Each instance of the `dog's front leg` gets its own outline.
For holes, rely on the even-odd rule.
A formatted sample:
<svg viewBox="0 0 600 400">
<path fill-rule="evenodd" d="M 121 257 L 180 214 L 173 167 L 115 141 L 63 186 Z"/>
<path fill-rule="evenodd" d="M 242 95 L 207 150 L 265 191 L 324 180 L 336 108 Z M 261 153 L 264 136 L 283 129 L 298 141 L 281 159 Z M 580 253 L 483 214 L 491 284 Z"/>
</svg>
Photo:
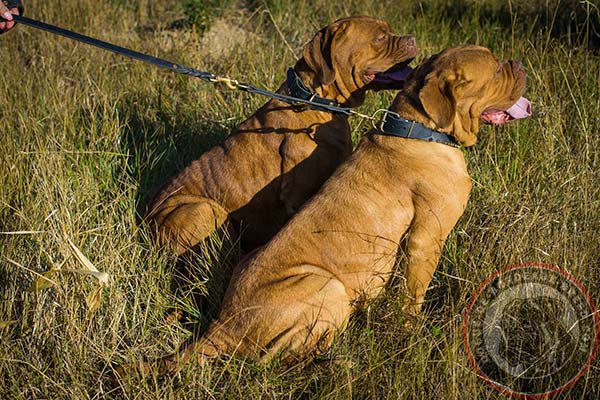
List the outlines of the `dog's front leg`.
<svg viewBox="0 0 600 400">
<path fill-rule="evenodd" d="M 461 206 L 451 207 L 446 206 L 437 210 L 423 207 L 417 207 L 414 219 L 408 234 L 407 243 L 407 256 L 408 262 L 405 275 L 406 279 L 407 296 L 404 301 L 403 310 L 406 314 L 414 317 L 420 313 L 424 300 L 426 292 L 438 264 L 443 246 L 448 235 L 465 209 Z"/>
<path fill-rule="evenodd" d="M 437 266 L 444 240 L 439 238 L 439 235 L 433 235 L 425 228 L 411 231 L 408 241 L 408 262 L 405 273 L 407 294 L 404 300 L 403 312 L 410 316 L 415 317 L 420 313 L 427 289 Z"/>
</svg>

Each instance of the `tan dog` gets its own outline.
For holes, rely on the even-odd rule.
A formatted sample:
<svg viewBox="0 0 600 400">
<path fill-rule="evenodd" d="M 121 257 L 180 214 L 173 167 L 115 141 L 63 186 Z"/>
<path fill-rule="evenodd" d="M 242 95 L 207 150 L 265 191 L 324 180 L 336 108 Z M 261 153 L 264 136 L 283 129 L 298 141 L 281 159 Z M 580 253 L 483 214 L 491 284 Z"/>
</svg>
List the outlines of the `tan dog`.
<svg viewBox="0 0 600 400">
<path fill-rule="evenodd" d="M 359 297 L 371 299 L 382 290 L 392 273 L 400 243 L 404 242 L 407 256 L 406 279 L 408 295 L 404 310 L 413 316 L 419 312 L 429 283 L 436 268 L 445 239 L 463 212 L 472 187 L 461 149 L 446 144 L 395 136 L 374 129 L 365 137 L 352 157 L 337 170 L 320 191 L 267 245 L 237 269 L 228 289 L 217 321 L 213 322 L 204 336 L 176 355 L 159 361 L 155 366 L 162 372 L 173 369 L 195 357 L 200 359 L 233 353 L 266 361 L 275 356 L 306 356 L 327 350 L 336 333 L 343 331 L 353 310 L 352 305 Z M 498 122 L 509 119 L 513 104 L 529 106 L 521 96 L 525 88 L 526 76 L 520 62 L 501 62 L 487 49 L 475 46 L 463 46 L 446 50 L 424 62 L 408 78 L 405 90 L 396 97 L 391 109 L 402 117 L 433 130 L 446 133 L 465 146 L 475 144 L 480 122 Z M 435 140 L 445 137 L 434 131 Z M 411 135 L 418 129 L 412 124 Z M 147 371 L 150 365 L 144 363 L 143 370 Z"/>
<path fill-rule="evenodd" d="M 245 243 L 252 248 L 269 240 L 304 202 L 315 193 L 341 162 L 348 158 L 352 150 L 351 136 L 347 116 L 298 107 L 276 100 L 271 100 L 245 121 L 220 145 L 207 152 L 168 182 L 152 202 L 147 219 L 158 232 L 159 243 L 163 245 L 175 244 L 178 255 L 199 243 L 218 228 L 229 222 L 244 231 Z M 336 100 L 340 106 L 353 107 L 362 104 L 368 84 L 374 81 L 378 73 L 411 61 L 417 52 L 414 38 L 410 36 L 399 37 L 392 34 L 388 24 L 382 20 L 361 16 L 340 19 L 323 29 L 304 47 L 304 55 L 295 66 L 296 73 L 309 91 L 321 97 Z M 277 92 L 287 94 L 292 90 L 287 80 Z"/>
</svg>

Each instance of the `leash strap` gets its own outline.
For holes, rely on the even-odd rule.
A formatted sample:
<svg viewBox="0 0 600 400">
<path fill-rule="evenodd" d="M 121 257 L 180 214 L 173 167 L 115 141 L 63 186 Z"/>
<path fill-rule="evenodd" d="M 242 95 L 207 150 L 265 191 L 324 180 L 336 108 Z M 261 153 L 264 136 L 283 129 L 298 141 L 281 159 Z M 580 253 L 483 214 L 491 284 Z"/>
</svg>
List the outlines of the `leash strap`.
<svg viewBox="0 0 600 400">
<path fill-rule="evenodd" d="M 211 73 L 201 71 L 187 67 L 162 59 L 145 54 L 129 49 L 106 42 L 84 35 L 39 21 L 18 15 L 12 15 L 15 21 L 55 34 L 56 34 L 122 55 L 139 60 L 164 68 L 169 69 L 176 73 L 188 75 L 208 81 L 214 77 Z"/>
<path fill-rule="evenodd" d="M 315 109 L 322 111 L 347 115 L 354 114 L 350 108 L 340 107 L 336 101 L 316 96 L 307 89 L 301 81 L 299 82 L 310 94 L 309 98 L 298 97 L 294 97 L 295 92 L 287 95 L 272 92 L 246 83 L 242 83 L 232 79 L 216 76 L 209 72 L 202 71 L 132 50 L 52 25 L 39 21 L 18 15 L 13 15 L 14 21 L 39 29 L 87 44 L 128 57 L 149 63 L 162 68 L 168 69 L 176 73 L 195 77 L 210 82 L 222 82 L 232 89 L 237 89 L 251 93 L 257 94 L 279 100 L 294 105 L 303 104 Z"/>
<path fill-rule="evenodd" d="M 380 124 L 379 129 L 385 135 L 395 136 L 445 144 L 454 147 L 459 147 L 459 145 L 453 137 L 448 135 L 428 128 L 417 122 L 404 119 L 397 114 L 388 110 L 384 114 Z"/>
</svg>

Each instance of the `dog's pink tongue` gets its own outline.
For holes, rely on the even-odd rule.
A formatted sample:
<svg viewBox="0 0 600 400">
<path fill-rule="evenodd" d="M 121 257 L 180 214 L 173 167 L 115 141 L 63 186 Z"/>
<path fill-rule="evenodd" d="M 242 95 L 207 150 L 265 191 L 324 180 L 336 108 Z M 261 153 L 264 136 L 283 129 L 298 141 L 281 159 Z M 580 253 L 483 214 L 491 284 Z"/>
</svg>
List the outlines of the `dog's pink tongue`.
<svg viewBox="0 0 600 400">
<path fill-rule="evenodd" d="M 519 119 L 525 118 L 531 116 L 531 102 L 522 96 L 513 106 L 506 110 L 487 110 L 482 114 L 481 119 L 486 123 L 498 125 L 513 121 Z"/>
<path fill-rule="evenodd" d="M 410 66 L 406 66 L 400 69 L 390 72 L 383 72 L 376 74 L 374 82 L 385 83 L 390 83 L 404 81 L 408 74 L 413 70 Z"/>
<path fill-rule="evenodd" d="M 531 108 L 531 104 L 529 100 L 523 97 L 521 97 L 515 104 L 506 111 L 513 119 L 520 119 L 528 117 L 532 114 Z"/>
</svg>

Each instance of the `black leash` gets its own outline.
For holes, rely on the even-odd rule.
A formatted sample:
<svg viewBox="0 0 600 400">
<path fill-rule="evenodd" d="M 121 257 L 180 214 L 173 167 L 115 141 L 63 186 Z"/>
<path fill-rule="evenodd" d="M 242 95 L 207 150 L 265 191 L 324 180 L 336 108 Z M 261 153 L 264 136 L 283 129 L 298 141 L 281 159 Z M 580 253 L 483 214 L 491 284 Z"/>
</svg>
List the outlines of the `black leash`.
<svg viewBox="0 0 600 400">
<path fill-rule="evenodd" d="M 208 81 L 214 77 L 211 73 L 201 71 L 187 67 L 162 59 L 158 58 L 132 50 L 106 42 L 68 30 L 39 21 L 18 15 L 13 15 L 13 19 L 18 22 L 52 33 L 56 34 L 116 53 L 122 55 L 136 59 L 164 68 L 169 69 L 174 72 L 181 74 L 189 75 L 195 77 Z"/>
<path fill-rule="evenodd" d="M 176 73 L 190 76 L 214 83 L 219 82 L 225 83 L 230 89 L 237 89 L 251 93 L 257 94 L 279 100 L 294 105 L 302 104 L 321 111 L 366 117 L 348 108 L 339 106 L 333 99 L 328 103 L 322 101 L 320 97 L 314 96 L 307 99 L 276 93 L 228 78 L 216 76 L 209 72 L 200 71 L 196 69 L 188 67 L 166 60 L 152 56 L 119 46 L 46 23 L 18 15 L 13 15 L 14 21 L 55 34 L 56 34 L 125 56 L 149 63 L 172 71 Z"/>
<path fill-rule="evenodd" d="M 288 95 L 272 92 L 252 85 L 228 78 L 216 76 L 209 72 L 202 71 L 116 45 L 36 20 L 17 15 L 13 15 L 14 20 L 29 26 L 85 43 L 93 46 L 170 70 L 176 73 L 190 76 L 214 83 L 220 82 L 225 84 L 232 89 L 237 89 L 279 100 L 294 105 L 305 105 L 316 110 L 347 115 L 354 115 L 374 121 L 376 113 L 383 112 L 383 117 L 379 126 L 373 125 L 383 134 L 436 142 L 458 147 L 456 141 L 450 136 L 427 128 L 415 122 L 406 120 L 388 110 L 378 110 L 371 116 L 359 113 L 348 108 L 340 106 L 336 101 L 318 96 L 310 91 L 297 75 L 293 69 L 288 70 L 287 77 Z"/>
</svg>

